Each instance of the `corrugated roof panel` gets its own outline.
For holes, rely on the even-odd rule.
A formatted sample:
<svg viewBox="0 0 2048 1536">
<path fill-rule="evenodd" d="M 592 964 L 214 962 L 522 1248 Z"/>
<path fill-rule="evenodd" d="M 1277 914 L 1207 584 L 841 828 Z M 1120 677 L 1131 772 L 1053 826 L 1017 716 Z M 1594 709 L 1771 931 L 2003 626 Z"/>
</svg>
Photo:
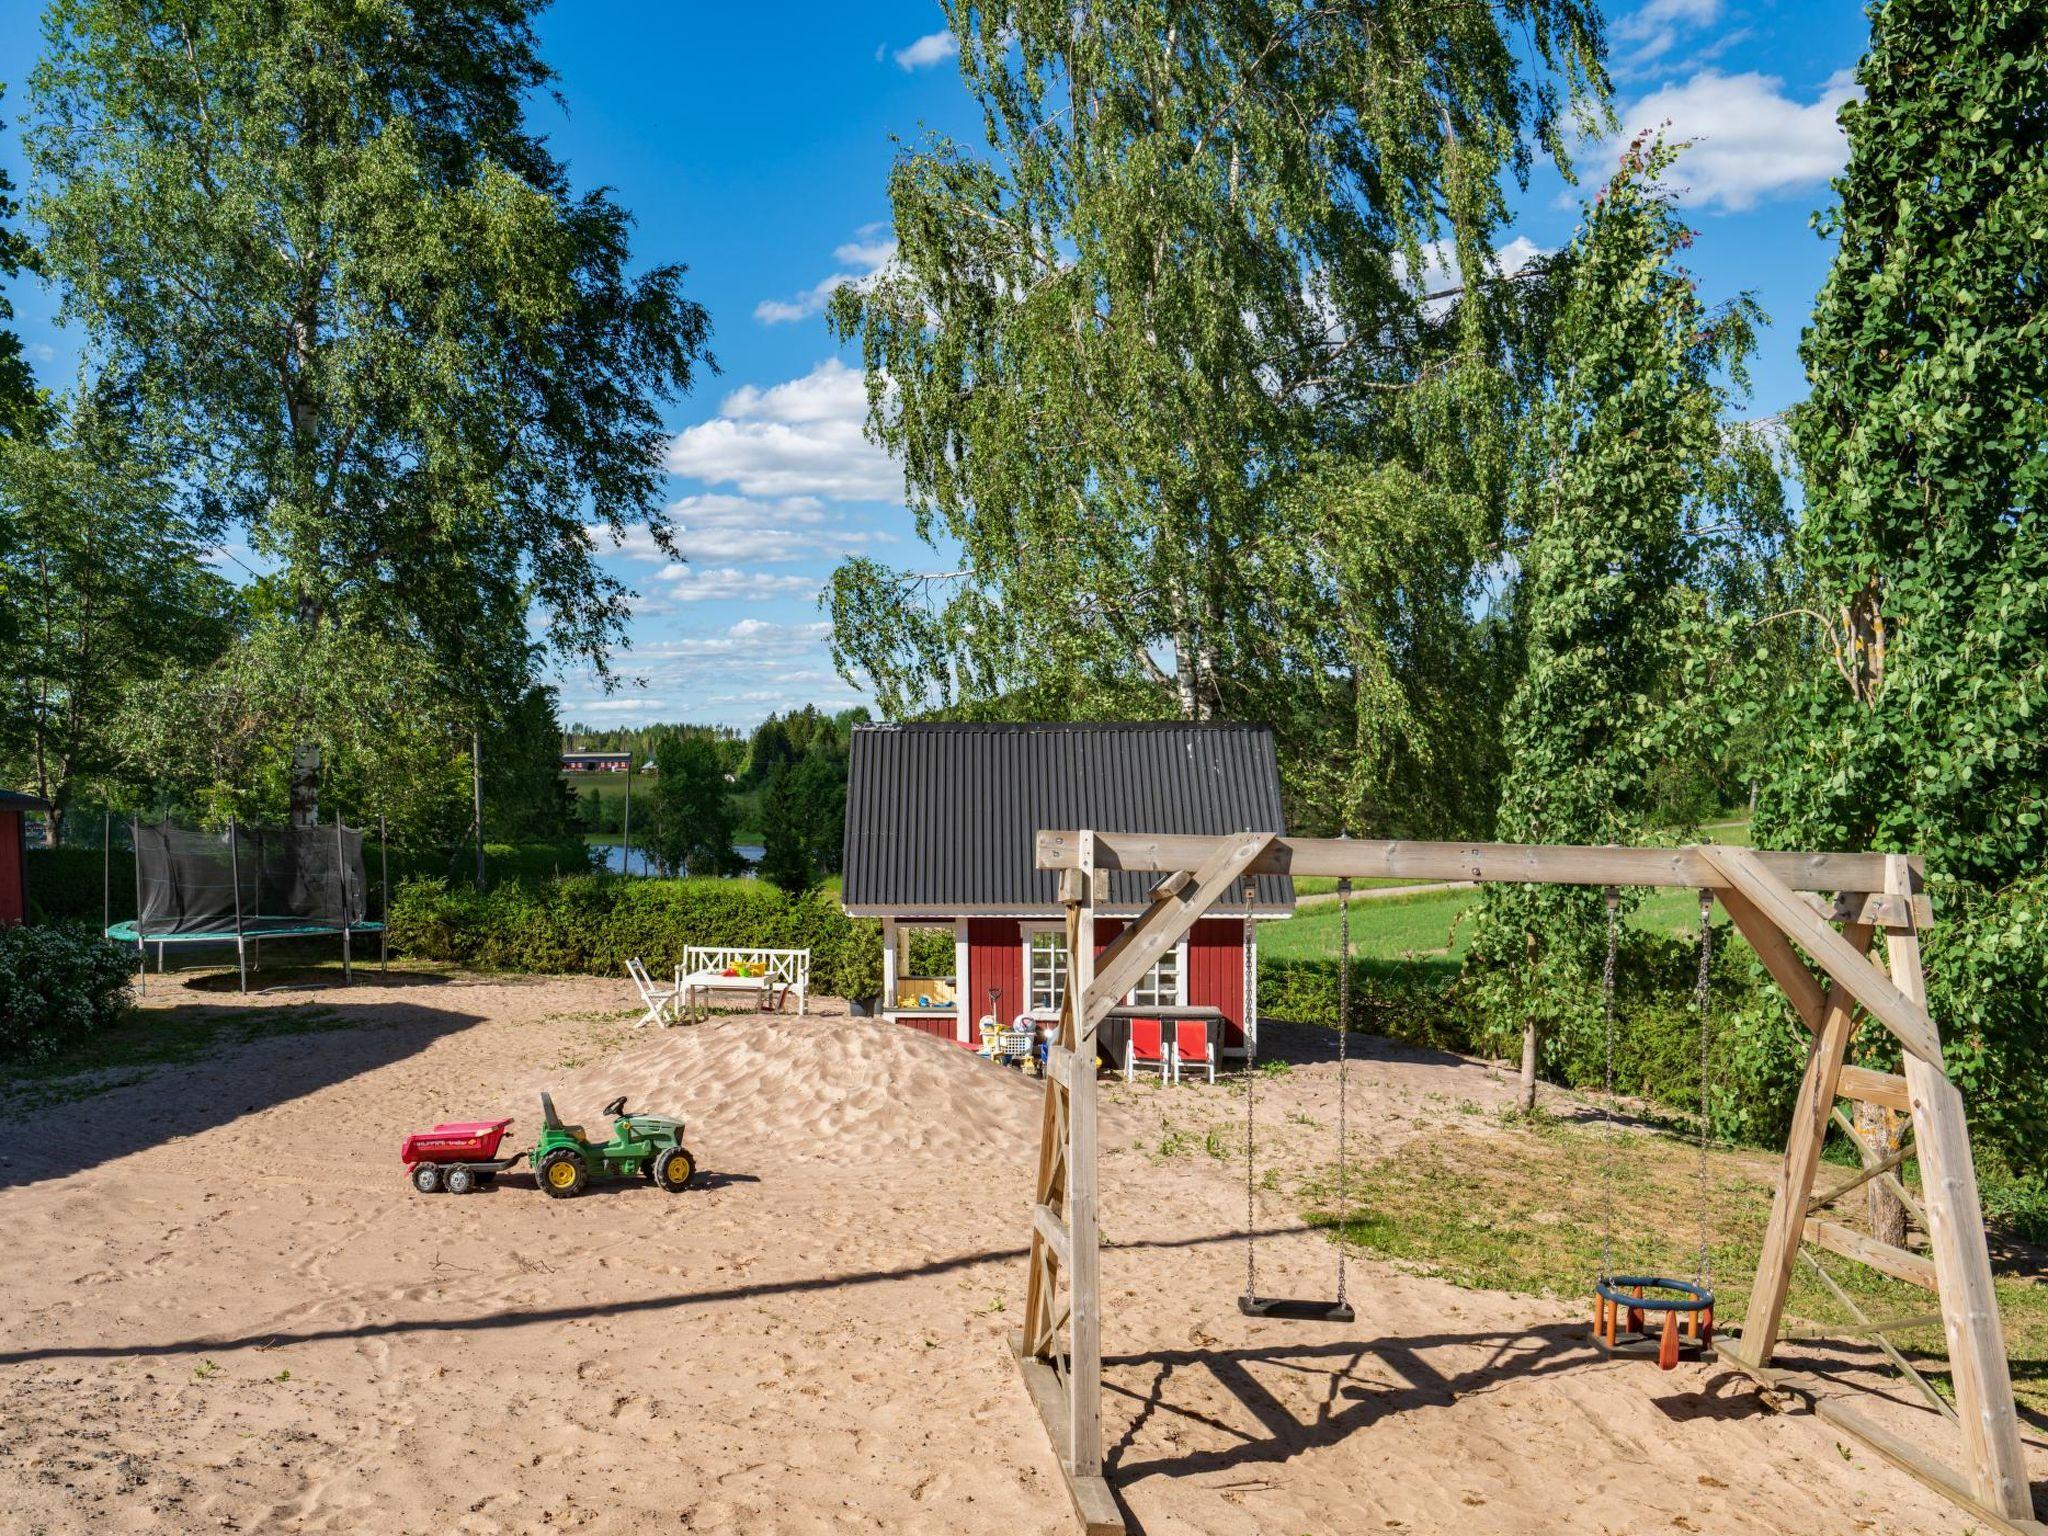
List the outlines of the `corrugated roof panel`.
<svg viewBox="0 0 2048 1536">
<path fill-rule="evenodd" d="M 1034 832 L 1056 828 L 1214 835 L 1251 830 L 1284 831 L 1273 737 L 1265 726 L 1169 724 L 963 724 L 861 725 L 853 732 L 844 855 L 844 901 L 850 908 L 1050 911 L 1057 906 L 1057 878 L 1034 868 Z M 1139 872 L 1113 872 L 1110 891 L 1112 908 L 1141 908 L 1152 878 Z M 1261 876 L 1258 895 L 1261 908 L 1292 907 L 1291 879 Z"/>
</svg>

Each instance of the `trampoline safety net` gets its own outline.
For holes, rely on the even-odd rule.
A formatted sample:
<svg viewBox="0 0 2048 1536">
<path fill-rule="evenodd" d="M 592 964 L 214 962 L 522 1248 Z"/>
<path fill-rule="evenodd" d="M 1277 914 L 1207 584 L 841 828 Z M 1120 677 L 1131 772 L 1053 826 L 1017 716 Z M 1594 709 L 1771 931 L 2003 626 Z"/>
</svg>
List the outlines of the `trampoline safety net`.
<svg viewBox="0 0 2048 1536">
<path fill-rule="evenodd" d="M 214 832 L 164 823 L 134 827 L 138 892 L 137 936 L 214 933 L 259 936 L 268 928 L 340 930 L 364 919 L 366 886 L 362 831 L 335 823 L 313 827 L 240 825 Z"/>
</svg>

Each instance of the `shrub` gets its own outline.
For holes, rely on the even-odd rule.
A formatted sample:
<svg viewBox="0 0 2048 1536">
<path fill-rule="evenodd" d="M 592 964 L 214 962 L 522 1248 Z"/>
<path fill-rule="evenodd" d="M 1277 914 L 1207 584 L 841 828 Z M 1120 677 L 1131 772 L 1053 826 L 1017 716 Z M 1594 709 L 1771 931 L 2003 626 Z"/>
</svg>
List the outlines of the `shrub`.
<svg viewBox="0 0 2048 1536">
<path fill-rule="evenodd" d="M 1473 1047 L 1463 1019 L 1448 1004 L 1444 989 L 1401 967 L 1354 959 L 1352 978 L 1352 1027 L 1357 1030 L 1444 1050 L 1470 1051 Z M 1257 989 L 1259 1016 L 1334 1029 L 1338 1022 L 1340 966 L 1336 959 L 1259 959 Z"/>
<path fill-rule="evenodd" d="M 107 1028 L 121 1017 L 128 1005 L 134 956 L 123 947 L 109 942 L 89 930 L 54 926 L 0 927 L 0 1059 L 43 1059 L 70 1041 Z"/>
<path fill-rule="evenodd" d="M 879 925 L 847 918 L 833 897 L 815 892 L 792 898 L 764 881 L 711 879 L 655 880 L 591 875 L 501 884 L 482 894 L 441 880 L 409 881 L 394 894 L 389 938 L 395 951 L 490 970 L 621 975 L 627 958 L 638 956 L 656 973 L 681 963 L 685 945 L 810 948 L 813 989 L 829 995 L 871 996 L 879 970 Z"/>
</svg>

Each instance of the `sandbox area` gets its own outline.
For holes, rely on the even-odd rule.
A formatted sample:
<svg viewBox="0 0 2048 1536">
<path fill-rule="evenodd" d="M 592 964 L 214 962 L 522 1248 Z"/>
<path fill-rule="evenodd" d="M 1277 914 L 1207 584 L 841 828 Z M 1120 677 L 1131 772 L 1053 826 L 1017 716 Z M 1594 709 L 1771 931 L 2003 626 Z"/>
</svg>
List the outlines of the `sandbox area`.
<svg viewBox="0 0 2048 1536">
<path fill-rule="evenodd" d="M 732 1016 L 696 1028 L 634 1032 L 623 982 L 394 975 L 388 984 L 238 998 L 198 984 L 153 983 L 147 1009 L 320 1007 L 330 1027 L 256 1040 L 0 1121 L 0 1225 L 10 1249 L 0 1332 L 0 1526 L 11 1532 L 1060 1532 L 1069 1528 L 1067 1497 L 1003 1343 L 1022 1304 L 1022 1252 L 1039 1110 L 1038 1084 L 909 1030 L 824 1009 L 808 1018 Z M 1804 1415 L 1770 1415 L 1729 1372 L 1605 1361 L 1586 1344 L 1583 1308 L 1451 1286 L 1380 1263 L 1352 1263 L 1356 1324 L 1340 1328 L 1242 1318 L 1244 1179 L 1229 1159 L 1159 1155 L 1157 1089 L 1118 1090 L 1103 1099 L 1104 1343 L 1110 1468 L 1137 1526 L 1152 1533 L 1471 1532 L 1957 1533 L 1972 1524 L 1946 1503 Z M 539 1088 L 594 1131 L 607 1097 L 687 1118 L 702 1185 L 675 1197 L 633 1181 L 552 1202 L 521 1172 L 463 1199 L 414 1194 L 395 1155 L 401 1135 L 445 1117 L 515 1115 L 511 1146 L 530 1146 Z M 1351 1118 L 1361 1156 L 1395 1156 L 1453 1102 L 1505 1103 L 1510 1084 L 1482 1064 L 1383 1050 L 1355 1072 Z M 1313 1063 L 1262 1086 L 1260 1113 L 1281 1164 L 1327 1153 L 1305 1127 L 1331 1115 L 1335 1067 Z M 1263 1193 L 1261 1281 L 1275 1293 L 1328 1290 L 1330 1248 L 1277 1193 Z M 1196 1114 L 1228 1112 L 1222 1085 L 1176 1090 Z"/>
</svg>

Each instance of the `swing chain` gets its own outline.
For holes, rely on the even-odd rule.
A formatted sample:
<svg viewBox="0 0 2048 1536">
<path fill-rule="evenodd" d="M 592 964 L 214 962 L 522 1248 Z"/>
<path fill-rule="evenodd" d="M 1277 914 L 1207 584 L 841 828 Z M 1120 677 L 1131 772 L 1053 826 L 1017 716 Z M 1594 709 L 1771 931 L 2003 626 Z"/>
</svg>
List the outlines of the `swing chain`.
<svg viewBox="0 0 2048 1536">
<path fill-rule="evenodd" d="M 1619 911 L 1621 895 L 1618 886 L 1605 888 L 1606 944 L 1602 983 L 1605 1062 L 1602 1152 L 1602 1246 L 1600 1279 L 1605 1280 L 1613 1275 L 1614 1179 L 1614 1097 L 1616 1089 L 1615 1054 L 1615 996 L 1619 933 Z"/>
<path fill-rule="evenodd" d="M 1340 914 L 1340 963 L 1338 1020 L 1339 1078 L 1337 1184 L 1338 1191 L 1337 1266 L 1336 1303 L 1341 1309 L 1346 1303 L 1346 1261 L 1345 1244 L 1348 1240 L 1348 1040 L 1351 1024 L 1350 1002 L 1352 954 L 1350 932 L 1351 880 L 1341 876 L 1337 883 Z"/>
<path fill-rule="evenodd" d="M 1245 1296 L 1255 1301 L 1258 1296 L 1256 1273 L 1255 1128 L 1255 1089 L 1256 1065 L 1252 1040 L 1248 1037 L 1246 1043 L 1245 1101 L 1246 1241 L 1245 1255 L 1246 1269 Z M 1255 940 L 1255 879 L 1249 875 L 1244 878 L 1243 953 L 1247 960 L 1246 975 Z M 1249 1016 L 1250 1008 L 1243 1010 Z"/>
<path fill-rule="evenodd" d="M 1700 1033 L 1700 1100 L 1698 1138 L 1699 1242 L 1695 1283 L 1711 1289 L 1711 1263 L 1709 1205 L 1711 1193 L 1708 1144 L 1710 1043 L 1709 1036 L 1710 1023 L 1713 892 L 1703 887 L 1700 891 L 1699 967 L 1694 998 Z"/>
</svg>

